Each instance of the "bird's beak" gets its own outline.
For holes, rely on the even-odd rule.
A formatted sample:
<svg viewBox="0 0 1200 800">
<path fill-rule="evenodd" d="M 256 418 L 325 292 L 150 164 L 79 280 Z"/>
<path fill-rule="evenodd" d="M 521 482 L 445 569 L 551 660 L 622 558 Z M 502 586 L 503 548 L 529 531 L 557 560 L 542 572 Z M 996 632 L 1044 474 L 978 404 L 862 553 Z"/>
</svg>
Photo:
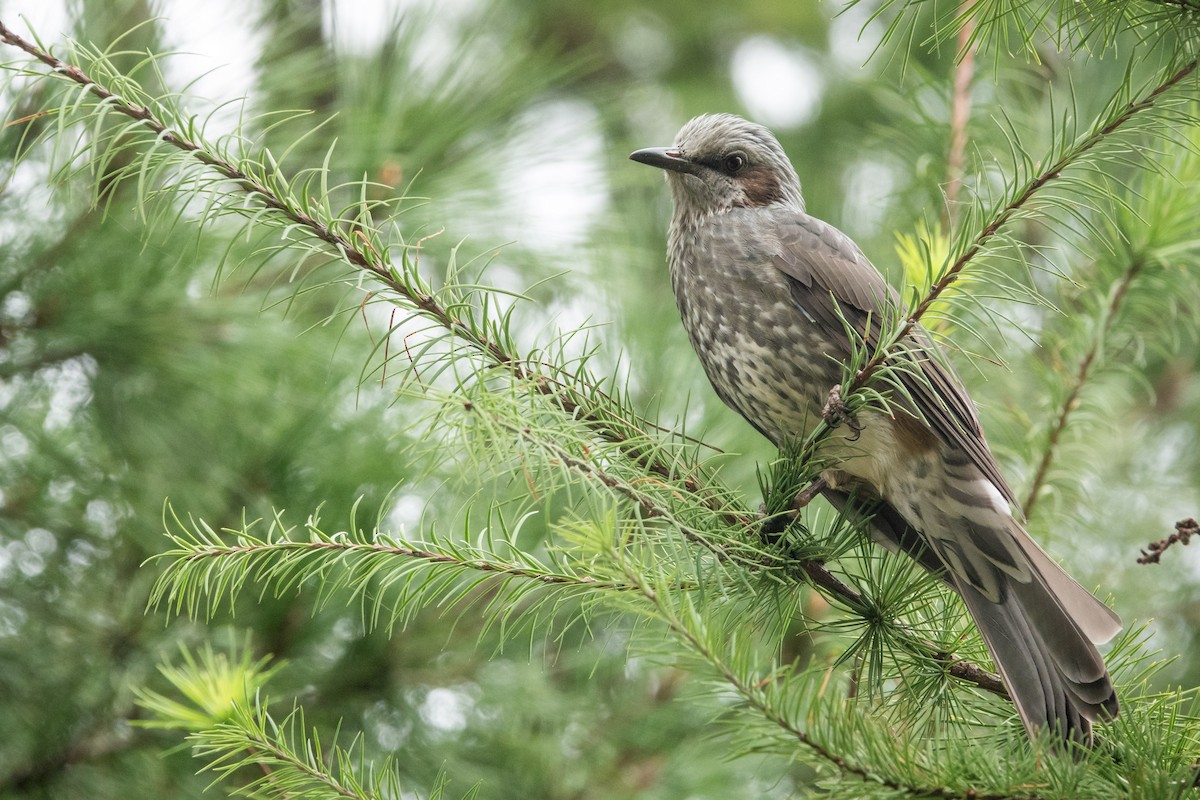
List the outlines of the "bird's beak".
<svg viewBox="0 0 1200 800">
<path fill-rule="evenodd" d="M 659 147 L 641 149 L 634 152 L 629 156 L 631 160 L 651 166 L 672 171 L 689 174 L 697 174 L 699 166 L 686 158 L 678 148 L 663 148 Z"/>
</svg>

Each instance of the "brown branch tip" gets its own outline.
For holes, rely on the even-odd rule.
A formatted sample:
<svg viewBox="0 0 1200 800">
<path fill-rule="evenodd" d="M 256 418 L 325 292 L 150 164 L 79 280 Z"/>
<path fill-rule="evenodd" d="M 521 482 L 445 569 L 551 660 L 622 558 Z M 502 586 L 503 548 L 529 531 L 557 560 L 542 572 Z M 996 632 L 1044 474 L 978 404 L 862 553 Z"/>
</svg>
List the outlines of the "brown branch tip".
<svg viewBox="0 0 1200 800">
<path fill-rule="evenodd" d="M 1147 549 L 1141 550 L 1141 555 L 1136 562 L 1140 564 L 1159 564 L 1163 552 L 1168 548 L 1178 542 L 1184 546 L 1188 545 L 1192 536 L 1200 536 L 1200 525 L 1195 518 L 1187 518 L 1175 523 L 1175 532 L 1163 539 L 1149 544 Z"/>
</svg>

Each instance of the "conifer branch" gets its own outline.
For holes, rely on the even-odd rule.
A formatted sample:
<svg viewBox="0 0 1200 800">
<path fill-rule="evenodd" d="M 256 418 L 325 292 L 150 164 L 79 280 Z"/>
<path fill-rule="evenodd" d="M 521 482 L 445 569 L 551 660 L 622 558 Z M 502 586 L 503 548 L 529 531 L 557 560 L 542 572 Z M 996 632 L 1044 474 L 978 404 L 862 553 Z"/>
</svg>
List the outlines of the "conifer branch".
<svg viewBox="0 0 1200 800">
<path fill-rule="evenodd" d="M 626 577 L 654 607 L 667 626 L 720 675 L 746 704 L 821 760 L 831 765 L 846 775 L 859 778 L 866 782 L 883 786 L 912 797 L 953 798 L 971 798 L 975 800 L 1040 800 L 1037 794 L 1002 794 L 982 793 L 974 789 L 956 790 L 939 786 L 912 785 L 881 774 L 869 767 L 855 762 L 839 754 L 799 725 L 772 702 L 765 690 L 776 678 L 771 676 L 758 680 L 748 680 L 729 665 L 716 650 L 691 628 L 655 587 L 646 584 L 634 570 L 625 569 Z"/>
<path fill-rule="evenodd" d="M 323 264 L 333 259 L 341 282 L 348 271 L 395 304 L 397 316 L 433 332 L 426 351 L 418 346 L 410 375 L 421 383 L 436 371 L 479 393 L 481 409 L 495 395 L 539 416 L 536 421 L 500 416 L 507 428 L 487 430 L 471 418 L 466 454 L 508 473 L 483 476 L 469 474 L 467 521 L 454 538 L 409 542 L 349 526 L 350 533 L 321 534 L 312 522 L 289 542 L 268 535 L 261 541 L 232 529 L 206 540 L 202 531 L 185 543 L 173 536 L 178 548 L 163 556 L 171 559 L 153 592 L 180 608 L 186 601 L 208 603 L 210 609 L 253 581 L 263 587 L 261 596 L 301 587 L 318 593 L 317 606 L 350 598 L 377 618 L 391 612 L 393 624 L 424 609 L 449 608 L 483 612 L 486 623 L 505 630 L 514 618 L 546 644 L 564 644 L 549 631 L 567 614 L 590 629 L 588 611 L 604 602 L 637 618 L 628 626 L 641 633 L 652 620 L 644 646 L 654 654 L 683 654 L 684 664 L 712 677 L 719 690 L 711 706 L 750 712 L 732 716 L 746 738 L 733 746 L 734 753 L 776 752 L 789 758 L 800 756 L 817 767 L 815 789 L 841 795 L 953 797 L 980 800 L 1034 800 L 1040 797 L 1146 795 L 1196 786 L 1196 755 L 1187 748 L 1196 741 L 1196 719 L 1187 712 L 1195 693 L 1151 694 L 1135 689 L 1154 669 L 1152 658 L 1132 634 L 1115 642 L 1107 658 L 1120 684 L 1123 717 L 1109 730 L 1115 738 L 1075 761 L 1041 749 L 1042 742 L 1015 741 L 1017 726 L 995 722 L 1006 715 L 1001 705 L 963 690 L 959 680 L 1006 696 L 1001 680 L 977 665 L 957 660 L 942 647 L 982 655 L 982 643 L 971 635 L 961 608 L 947 593 L 909 561 L 883 555 L 827 516 L 816 516 L 811 533 L 798 523 L 784 542 L 774 541 L 745 502 L 723 488 L 719 474 L 683 443 L 692 441 L 681 432 L 667 431 L 636 415 L 623 391 L 612 387 L 566 349 L 571 333 L 556 340 L 561 349 L 543 361 L 536 351 L 524 351 L 510 333 L 508 312 L 488 305 L 501 290 L 458 282 L 449 266 L 444 285 L 423 280 L 415 258 L 396 255 L 397 249 L 419 252 L 398 233 L 392 241 L 373 221 L 375 207 L 387 207 L 391 201 L 361 201 L 360 212 L 331 213 L 328 198 L 345 196 L 348 186 L 368 188 L 369 183 L 353 181 L 329 191 L 322 185 L 319 201 L 309 196 L 309 184 L 335 175 L 328 165 L 301 170 L 294 186 L 265 147 L 249 154 L 237 145 L 250 146 L 239 126 L 229 147 L 225 138 L 211 138 L 166 95 L 152 98 L 114 69 L 106 55 L 81 44 L 55 66 L 45 59 L 18 65 L 22 75 L 49 77 L 39 64 L 52 68 L 67 100 L 41 114 L 61 114 L 58 132 L 42 123 L 27 126 L 37 146 L 27 166 L 40 171 L 43 143 L 56 147 L 45 163 L 53 170 L 65 150 L 70 156 L 57 177 L 73 178 L 72 166 L 104 173 L 101 182 L 138 181 L 138 212 L 152 199 L 166 220 L 177 211 L 176 221 L 191 217 L 207 201 L 201 225 L 230 216 L 245 221 L 243 231 L 264 237 L 248 260 L 270 251 L 307 268 L 309 260 Z M 425 776 L 384 759 L 384 770 L 397 776 L 375 782 L 378 753 L 390 750 L 391 713 L 416 713 L 415 695 L 379 700 L 389 713 L 346 748 L 338 747 L 337 736 L 323 748 L 316 730 L 304 726 L 300 709 L 277 723 L 248 692 L 231 717 L 217 717 L 188 740 L 198 755 L 208 754 L 211 768 L 243 795 L 293 800 L 308 796 L 399 797 L 412 793 L 383 780 L 399 782 L 400 773 Z M 944 268 L 929 283 L 950 285 L 960 277 L 947 271 L 960 259 L 959 272 L 979 273 L 1003 256 L 1011 244 L 1018 255 L 1026 254 L 1013 233 L 1017 225 L 1066 208 L 1057 189 L 1072 187 L 1068 201 L 1084 199 L 1081 227 L 1090 230 L 1089 214 L 1105 215 L 1107 207 L 1086 203 L 1083 174 L 1097 172 L 1096 189 L 1124 180 L 1123 171 L 1104 172 L 1109 165 L 1133 166 L 1138 156 L 1124 150 L 1125 143 L 1141 143 L 1125 130 L 1112 145 L 1092 144 L 1091 156 L 1072 162 L 1068 175 L 1022 198 L 1026 178 L 1042 170 L 1027 160 L 992 209 L 971 207 L 980 216 L 963 228 L 950 258 L 931 260 Z M 887 340 L 855 351 L 838 390 L 846 391 L 847 419 L 854 420 L 854 410 L 903 403 L 905 388 L 895 377 L 911 365 L 901 340 L 912 335 L 919 316 L 905 321 L 903 308 L 882 327 Z M 1093 341 L 1079 368 L 1065 404 L 1048 431 L 1049 442 L 1029 502 L 1034 505 L 1058 458 L 1058 469 L 1073 436 L 1063 434 L 1067 425 L 1079 426 L 1078 397 L 1094 395 L 1096 376 L 1105 365 L 1103 340 Z M 836 601 L 833 615 L 814 614 L 814 629 L 836 640 L 806 667 L 790 663 L 792 652 L 785 623 L 794 622 L 790 615 L 807 613 L 795 597 L 801 570 L 820 594 Z M 520 714 L 522 693 L 502 690 L 528 678 L 523 674 L 500 685 L 474 681 L 461 696 L 468 731 L 516 703 Z M 430 466 L 418 458 L 402 463 L 405 479 L 447 477 L 437 470 L 458 471 L 464 450 L 444 447 L 443 435 L 452 424 L 439 415 L 416 450 L 429 446 Z M 1055 0 L 1030 8 L 1000 8 L 954 0 L 963 17 L 981 15 L 979 30 L 1020 27 L 1026 17 L 1057 5 L 1067 7 L 1071 0 Z M 547 493 L 546 512 L 562 510 L 567 522 L 549 521 L 545 528 L 552 537 L 548 558 L 518 548 L 534 537 L 516 534 L 541 505 L 543 489 Z M 1156 121 L 1172 122 L 1190 113 L 1177 100 L 1184 92 L 1175 90 L 1162 102 L 1163 110 L 1146 114 Z M 1110 102 L 1092 135 L 1103 135 L 1132 96 L 1124 91 Z M 1110 295 L 1088 302 L 1089 309 L 1113 300 L 1108 318 L 1094 320 L 1086 331 L 1106 335 L 1121 302 Z M 472 506 L 493 491 L 507 498 L 490 505 L 481 533 L 471 526 Z M 822 465 L 805 456 L 787 489 L 802 486 Z M 1046 162 L 1056 161 L 1081 141 L 1074 132 L 1058 139 Z M 357 464 L 375 463 L 369 482 L 355 481 L 353 485 L 377 485 L 380 471 L 396 464 L 392 459 L 356 459 Z M 349 684 L 340 659 L 329 663 L 332 685 L 359 688 L 358 676 Z M 847 701 L 845 665 L 854 656 L 850 683 L 857 684 L 862 674 L 862 693 L 855 701 Z M 850 638 L 854 640 L 841 659 L 826 671 L 821 658 Z M 506 492 L 515 493 L 517 510 L 530 512 L 512 527 L 504 518 L 509 508 Z M 533 737 L 524 726 L 501 726 L 505 737 L 519 738 L 523 749 Z M 379 668 L 355 649 L 346 649 L 343 656 L 356 667 Z M 1123 313 L 1129 315 L 1147 288 L 1140 282 Z M 585 518 L 573 529 L 578 509 L 598 512 L 599 523 Z M 863 376 L 861 368 L 877 356 L 883 358 L 875 374 Z M 507 705 L 469 705 L 477 687 L 488 704 L 497 699 Z M 416 792 L 432 800 L 441 798 L 441 787 L 422 787 Z M 212 263 L 202 257 L 192 278 L 199 281 Z M 130 156 L 143 168 L 108 168 Z M 985 225 L 1001 209 L 1007 214 L 989 234 Z M 432 743 L 446 730 L 428 719 Z M 0 22 L 0 41 L 17 47 L 8 30 Z M 73 494 L 86 500 L 93 495 L 84 482 Z M 1194 520 L 1178 532 L 1200 537 Z M 369 412 L 353 418 L 370 429 L 373 417 Z M 554 546 L 564 539 L 572 548 L 562 557 Z M 1106 0 L 1101 7 L 1121 11 L 1120 0 Z M 158 56 L 150 52 L 142 63 L 156 69 Z M 1156 0 L 1164 4 L 1192 5 L 1194 0 Z M 109 96 L 98 95 L 92 78 L 98 78 Z M 293 278 L 294 298 L 308 289 Z M 920 312 L 931 318 L 940 310 L 931 304 Z M 396 510 L 405 510 L 414 493 L 396 503 Z M 95 198 L 113 203 L 103 185 Z M 354 439 L 338 430 L 338 441 L 352 444 Z M 69 61 L 76 61 L 78 76 L 68 75 Z M 521 483 L 522 469 L 529 482 L 528 498 Z M 821 677 L 832 678 L 832 691 L 826 692 Z M 1185 783 L 1176 783 L 1181 764 L 1186 771 Z M 1128 127 L 1150 134 L 1145 122 Z M 400 341 L 394 326 L 385 341 Z M 175 290 L 175 281 L 163 285 L 164 295 Z M 52 49 L 32 39 L 48 58 Z M 107 362 L 100 361 L 102 378 L 108 379 Z M 381 339 L 385 371 L 390 357 Z M 457 414 L 451 406 L 442 405 L 439 413 Z M 1013 153 L 1028 159 L 1017 141 Z M 616 559 L 596 550 L 612 547 Z M 888 667 L 872 672 L 873 659 Z M 813 555 L 828 558 L 836 573 Z M 827 423 L 825 434 L 845 421 Z M 872 686 L 871 675 L 883 676 L 878 686 Z M 229 685 L 244 689 L 246 681 L 236 680 Z M 974 241 L 978 251 L 962 250 Z M 85 336 L 69 340 L 91 344 Z M 584 758 L 595 749 L 583 745 Z M 65 272 L 68 283 L 79 273 Z M 456 646 L 459 636 L 442 644 Z M 1108 743 L 1118 745 L 1115 759 Z M 297 141 L 287 152 L 300 152 Z M 981 229 L 987 236 L 970 240 Z M 462 737 L 441 736 L 452 743 Z M 1087 238 L 1075 228 L 1069 234 Z M 435 112 L 424 119 L 441 119 Z M 605 698 L 604 707 L 617 708 Z"/>
<path fill-rule="evenodd" d="M 449 565 L 476 572 L 520 578 L 540 583 L 598 590 L 633 591 L 636 587 L 624 583 L 606 580 L 587 575 L 577 575 L 535 570 L 529 566 L 471 557 L 461 557 L 455 554 L 385 541 L 322 541 L 260 541 L 249 544 L 207 545 L 163 554 L 163 559 L 172 557 L 183 564 L 232 558 L 268 559 L 274 556 L 312 555 L 337 560 L 344 556 L 357 557 L 394 556 L 435 564 Z M 677 588 L 686 589 L 695 587 L 681 584 Z"/>
<path fill-rule="evenodd" d="M 747 530 L 759 523 L 752 516 L 729 507 L 694 475 L 681 475 L 671 463 L 617 430 L 622 421 L 604 407 L 587 405 L 580 394 L 538 370 L 454 314 L 433 295 L 409 284 L 377 249 L 343 231 L 337 224 L 320 220 L 288 200 L 259 179 L 163 123 L 149 107 L 128 102 L 106 86 L 92 79 L 79 67 L 61 60 L 16 34 L 0 20 L 0 40 L 27 53 L 64 78 L 86 89 L 108 108 L 136 121 L 163 143 L 182 152 L 219 174 L 247 195 L 332 248 L 351 266 L 372 275 L 411 307 L 484 356 L 493 365 L 504 369 L 517 381 L 552 399 L 565 413 L 587 424 L 597 435 L 620 447 L 629 459 L 656 476 L 672 480 L 735 528 Z M 896 336 L 902 338 L 993 235 L 1046 183 L 1057 176 L 1057 171 L 1154 102 L 1155 98 L 1194 69 L 1195 62 L 1141 101 L 1130 106 L 1099 133 L 1076 147 L 1071 155 L 1030 183 L 1016 201 L 1005 208 L 933 288 Z M 812 583 L 852 607 L 861 605 L 862 597 L 818 560 L 797 559 L 798 565 Z M 994 693 L 1006 694 L 994 676 L 973 663 L 952 659 L 947 653 L 933 652 L 934 658 L 950 662 L 949 675 Z M 853 388 L 862 388 L 887 353 L 881 348 L 859 373 Z M 607 475 L 597 474 L 593 465 L 563 461 L 577 470 L 589 470 L 603 482 Z M 514 575 L 552 583 L 560 581 L 509 572 Z M 646 511 L 652 516 L 666 516 L 656 505 Z M 480 570 L 501 572 L 506 570 L 495 565 Z M 680 529 L 695 542 L 696 533 Z M 421 559 L 421 553 L 414 551 L 405 555 Z"/>
<path fill-rule="evenodd" d="M 151 589 L 147 605 L 198 616 L 205 607 L 210 615 L 224 602 L 232 603 L 251 582 L 278 596 L 298 590 L 313 577 L 321 578 L 317 593 L 324 599 L 341 590 L 362 601 L 372 626 L 384 619 L 392 626 L 419 610 L 435 603 L 444 608 L 474 603 L 473 588 L 494 577 L 513 608 L 507 611 L 497 604 L 496 615 L 518 617 L 543 604 L 586 593 L 627 592 L 636 589 L 623 582 L 574 568 L 549 566 L 505 541 L 499 544 L 517 557 L 504 559 L 490 548 L 459 541 L 436 541 L 420 544 L 358 530 L 351 519 L 350 532 L 324 533 L 314 513 L 298 532 L 276 511 L 264 536 L 253 533 L 260 521 L 244 522 L 240 528 L 217 532 L 200 519 L 186 525 L 171 513 L 174 531 L 167 529 L 174 548 L 153 558 L 167 563 Z M 696 588 L 694 584 L 678 581 L 671 584 L 673 590 L 685 591 Z M 515 604 L 528 596 L 533 605 L 517 610 Z M 529 594 L 539 584 L 551 593 Z M 499 526 L 514 536 L 501 517 Z"/>
<path fill-rule="evenodd" d="M 261 774 L 246 784 L 240 793 L 255 797 L 287 798 L 329 796 L 358 800 L 379 800 L 403 795 L 400 778 L 392 758 L 384 758 L 379 766 L 365 762 L 362 736 L 355 738 L 348 747 L 338 746 L 336 732 L 333 741 L 327 748 L 315 729 L 307 730 L 302 710 L 298 708 L 277 722 L 256 697 L 245 701 L 249 704 L 233 703 L 226 719 L 189 735 L 195 756 L 209 759 L 207 769 L 224 778 L 246 769 L 257 769 Z M 443 796 L 438 789 L 430 798 Z"/>
<path fill-rule="evenodd" d="M 283 666 L 282 661 L 269 666 L 270 656 L 253 661 L 248 646 L 229 654 L 206 647 L 195 654 L 183 647 L 181 664 L 162 663 L 158 670 L 175 691 L 168 695 L 146 688 L 136 689 L 137 703 L 146 714 L 135 723 L 138 727 L 187 732 L 194 756 L 207 760 L 206 769 L 224 779 L 239 773 L 238 795 L 260 798 L 342 797 L 357 800 L 379 800 L 404 795 L 394 759 L 388 756 L 369 764 L 364 756 L 365 736 L 355 735 L 347 746 L 340 745 L 341 724 L 327 745 L 316 728 L 308 728 L 302 708 L 296 707 L 280 721 L 272 717 L 263 698 L 272 676 Z M 443 797 L 440 780 L 429 800 Z"/>
<path fill-rule="evenodd" d="M 824 561 L 802 556 L 790 555 L 774 546 L 770 556 L 759 550 L 747 551 L 712 541 L 701 531 L 692 529 L 676 518 L 670 509 L 622 479 L 607 472 L 597 464 L 571 454 L 557 444 L 537 437 L 531 427 L 519 427 L 500 420 L 493 420 L 502 428 L 545 451 L 564 466 L 577 474 L 595 480 L 635 503 L 645 517 L 666 519 L 689 540 L 699 545 L 724 562 L 731 562 L 751 571 L 762 569 L 798 569 L 812 585 L 862 618 L 876 615 L 876 611 L 868 606 L 862 594 L 829 570 Z M 1006 699 L 1011 697 L 999 676 L 968 660 L 957 658 L 899 623 L 893 623 L 897 633 L 906 638 L 911 647 L 945 666 L 946 673 L 955 679 Z M 471 411 L 479 410 L 472 405 Z"/>
<path fill-rule="evenodd" d="M 1192 75 L 1200 64 L 1200 59 L 1192 59 L 1156 86 L 1109 117 L 1105 123 L 1074 143 L 1055 161 L 1032 178 L 1003 206 L 998 210 L 955 260 L 930 287 L 919 302 L 908 313 L 902 324 L 890 336 L 891 345 L 882 345 L 855 374 L 849 388 L 851 392 L 862 389 L 894 354 L 900 344 L 913 331 L 930 308 L 950 286 L 954 284 L 975 258 L 981 255 L 994 237 L 1048 185 L 1061 177 L 1062 173 L 1140 114 L 1154 107 L 1162 96 Z"/>
<path fill-rule="evenodd" d="M 518 382 L 526 384 L 539 393 L 553 398 L 566 414 L 582 420 L 608 441 L 624 446 L 629 459 L 664 479 L 675 480 L 712 509 L 722 511 L 730 525 L 749 525 L 753 519 L 726 507 L 701 480 L 693 475 L 679 475 L 670 462 L 636 445 L 617 428 L 624 422 L 603 407 L 586 403 L 586 398 L 523 360 L 454 314 L 433 295 L 407 283 L 387 258 L 367 242 L 346 233 L 336 225 L 313 217 L 297 204 L 289 202 L 263 182 L 161 121 L 148 107 L 131 103 L 84 72 L 79 66 L 67 63 L 15 33 L 0 19 L 0 42 L 20 49 L 50 68 L 54 73 L 86 89 L 105 106 L 137 122 L 154 135 L 157 140 L 186 154 L 236 185 L 241 191 L 329 246 L 352 267 L 370 274 L 415 310 L 430 319 L 454 337 L 466 343 L 496 367 L 504 369 Z"/>
<path fill-rule="evenodd" d="M 1027 181 L 991 218 L 967 245 L 958 257 L 899 323 L 887 339 L 881 342 L 859 368 L 849 375 L 846 388 L 835 386 L 830 396 L 854 398 L 865 390 L 869 391 L 872 378 L 889 364 L 898 351 L 903 350 L 905 340 L 919 324 L 922 318 L 947 289 L 956 282 L 974 259 L 981 255 L 997 234 L 1047 186 L 1062 176 L 1065 171 L 1140 114 L 1154 107 L 1163 96 L 1194 73 L 1200 63 L 1195 57 L 1144 94 L 1116 110 L 1100 125 L 1066 149 L 1052 164 Z M 958 677 L 1007 697 L 1001 682 L 992 683 L 993 675 L 969 663 L 959 667 L 959 662 L 952 662 L 952 671 Z M 839 425 L 838 419 L 824 419 L 813 431 L 795 456 L 804 462 L 811 460 L 821 444 Z M 842 404 L 846 416 L 851 419 L 862 401 Z M 1081 368 L 1085 381 L 1092 364 L 1090 358 Z M 1118 306 L 1124 295 L 1125 283 L 1116 299 Z M 878 401 L 887 402 L 878 392 L 870 392 Z M 802 492 L 811 490 L 817 484 L 814 479 Z M 988 677 L 981 683 L 977 678 L 981 674 Z M 1067 420 L 1060 414 L 1064 427 Z"/>
<path fill-rule="evenodd" d="M 275 773 L 271 765 L 282 766 L 294 771 L 309 781 L 319 784 L 325 792 L 351 800 L 362 800 L 378 796 L 373 793 L 367 794 L 357 791 L 341 782 L 327 770 L 318 768 L 297 754 L 281 746 L 267 735 L 265 729 L 251 729 L 226 723 L 223 727 L 230 728 L 229 734 L 244 739 L 244 751 L 248 757 L 259 765 L 263 773 L 260 782 L 272 786 L 277 797 L 290 798 L 293 794 L 285 788 L 276 786 Z"/>
<path fill-rule="evenodd" d="M 1080 395 L 1096 363 L 1096 359 L 1105 343 L 1130 287 L 1144 267 L 1144 260 L 1136 256 L 1129 264 L 1116 285 L 1108 304 L 1104 319 L 1079 363 L 1070 388 L 1052 424 L 1047 437 L 1047 442 L 1024 502 L 1023 509 L 1027 519 L 1032 518 L 1032 514 L 1055 458 L 1061 437 L 1068 424 L 1072 412 L 1078 407 Z"/>
</svg>

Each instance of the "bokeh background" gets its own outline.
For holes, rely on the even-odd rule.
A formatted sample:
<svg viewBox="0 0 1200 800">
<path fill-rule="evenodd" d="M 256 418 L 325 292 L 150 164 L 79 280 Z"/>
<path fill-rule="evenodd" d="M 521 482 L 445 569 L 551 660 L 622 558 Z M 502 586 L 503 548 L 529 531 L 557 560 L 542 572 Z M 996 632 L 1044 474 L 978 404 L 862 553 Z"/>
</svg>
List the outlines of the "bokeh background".
<svg viewBox="0 0 1200 800">
<path fill-rule="evenodd" d="M 402 631 L 368 630 L 357 610 L 304 595 L 246 597 L 209 621 L 174 617 L 145 607 L 164 549 L 164 503 L 220 527 L 285 509 L 300 519 L 320 506 L 326 520 L 379 516 L 385 529 L 412 530 L 424 520 L 460 519 L 471 476 L 431 474 L 419 461 L 423 413 L 366 367 L 390 319 L 374 306 L 361 315 L 332 289 L 290 299 L 287 266 L 243 274 L 227 268 L 252 245 L 188 226 L 144 226 L 128 186 L 101 187 L 98 208 L 85 177 L 54 173 L 42 157 L 14 162 L 20 139 L 14 127 L 0 131 L 0 763 L 0 798 L 200 797 L 209 783 L 175 733 L 138 728 L 134 687 L 163 687 L 156 666 L 184 645 L 240 643 L 287 661 L 270 690 L 285 705 L 299 698 L 314 725 L 362 730 L 369 753 L 392 753 L 418 796 L 426 796 L 441 770 L 489 798 L 788 797 L 812 780 L 808 769 L 767 756 L 731 759 L 720 698 L 697 690 L 698 677 L 631 654 L 619 626 L 500 647 L 496 634 L 428 610 Z M 154 91 L 178 93 L 212 139 L 243 126 L 298 168 L 329 161 L 336 173 L 412 199 L 400 222 L 410 243 L 425 236 L 419 265 L 434 281 L 452 257 L 491 259 L 486 281 L 517 292 L 535 286 L 514 327 L 523 342 L 583 325 L 647 416 L 684 420 L 689 431 L 726 450 L 723 479 L 755 497 L 757 467 L 774 456 L 764 441 L 711 395 L 680 328 L 664 265 L 669 198 L 658 174 L 625 159 L 635 147 L 669 144 L 679 126 L 698 112 L 738 112 L 774 128 L 800 173 L 810 212 L 839 226 L 899 282 L 921 236 L 935 251 L 956 206 L 946 207 L 957 43 L 885 35 L 895 9 L 791 0 L 726 3 L 533 0 L 447 0 L 0 1 L 0 18 L 52 44 L 66 36 L 107 46 L 125 34 L 118 60 L 133 68 L 145 51 L 172 51 Z M 1193 217 L 1172 222 L 1177 254 L 1156 280 L 1131 285 L 1128 305 L 1108 329 L 1098 314 L 1124 273 L 1113 249 L 1031 225 L 1018 231 L 1037 252 L 1011 273 L 1055 300 L 1030 307 L 975 283 L 982 327 L 952 354 L 979 403 L 989 436 L 1018 493 L 1024 497 L 1083 358 L 1101 331 L 1096 357 L 1061 438 L 1030 529 L 1083 582 L 1109 595 L 1126 622 L 1150 622 L 1151 645 L 1177 660 L 1159 680 L 1197 685 L 1200 560 L 1181 549 L 1154 567 L 1135 564 L 1140 549 L 1200 510 L 1194 261 L 1199 232 Z M 1047 40 L 1030 54 L 982 42 L 971 86 L 962 204 L 1008 164 L 1010 135 L 1035 155 L 1049 146 L 1064 107 L 1090 120 L 1125 76 L 1122 50 L 1089 57 Z M 1194 196 L 1195 163 L 1172 171 L 1182 196 Z M 2 96 L 7 120 L 24 116 L 11 87 Z M 269 116 L 293 108 L 316 112 L 300 120 Z M 1150 224 L 1130 216 L 1127 241 Z"/>
</svg>

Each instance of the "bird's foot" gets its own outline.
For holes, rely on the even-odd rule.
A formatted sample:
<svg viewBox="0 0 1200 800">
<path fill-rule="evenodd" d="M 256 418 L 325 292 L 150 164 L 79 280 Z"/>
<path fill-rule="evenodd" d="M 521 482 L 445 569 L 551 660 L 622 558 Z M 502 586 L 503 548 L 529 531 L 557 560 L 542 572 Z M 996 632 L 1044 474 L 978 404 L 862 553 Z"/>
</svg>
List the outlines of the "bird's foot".
<svg viewBox="0 0 1200 800">
<path fill-rule="evenodd" d="M 857 441 L 862 431 L 863 427 L 854 414 L 850 413 L 842 398 L 841 388 L 840 384 L 836 384 L 831 388 L 821 414 L 825 422 L 834 429 L 844 423 L 854 432 L 849 441 Z"/>
</svg>

